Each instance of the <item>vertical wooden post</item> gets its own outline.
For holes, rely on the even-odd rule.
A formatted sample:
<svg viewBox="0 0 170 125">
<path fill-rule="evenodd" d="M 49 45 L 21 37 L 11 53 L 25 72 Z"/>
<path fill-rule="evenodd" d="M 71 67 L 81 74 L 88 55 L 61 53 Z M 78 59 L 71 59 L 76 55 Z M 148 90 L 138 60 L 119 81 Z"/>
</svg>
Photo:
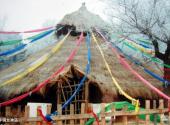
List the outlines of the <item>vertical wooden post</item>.
<svg viewBox="0 0 170 125">
<path fill-rule="evenodd" d="M 9 107 L 7 106 L 7 107 L 5 107 L 5 116 L 6 116 L 6 118 L 9 118 L 11 116 L 11 107 Z M 6 121 L 7 123 L 5 123 L 5 125 L 10 125 L 10 123 L 8 123 L 8 121 Z M 7 119 L 7 120 L 9 120 Z"/>
<path fill-rule="evenodd" d="M 38 106 L 37 109 L 37 118 L 40 118 L 40 114 L 38 110 L 39 109 L 41 109 L 41 106 Z M 36 125 L 42 125 L 42 122 L 41 121 L 37 121 Z"/>
<path fill-rule="evenodd" d="M 101 119 L 102 125 L 106 125 L 105 116 L 105 104 L 103 103 L 101 103 Z"/>
<path fill-rule="evenodd" d="M 81 105 L 81 114 L 84 114 L 85 112 L 85 104 L 83 102 Z M 84 119 L 80 119 L 80 125 L 84 125 L 85 121 L 84 123 Z"/>
<path fill-rule="evenodd" d="M 127 125 L 128 124 L 128 120 L 126 115 L 124 116 L 123 117 L 123 125 Z M 126 112 L 127 110 L 127 106 L 125 106 L 122 111 L 122 112 Z"/>
<path fill-rule="evenodd" d="M 111 121 L 110 124 L 113 125 L 116 119 L 116 116 L 115 115 L 111 117 Z M 115 114 L 116 109 L 115 108 L 113 104 L 111 107 L 112 114 L 113 112 Z"/>
<path fill-rule="evenodd" d="M 154 125 L 157 125 L 157 114 L 154 114 Z M 156 100 L 153 100 L 153 109 L 156 109 L 157 108 L 156 104 Z"/>
<path fill-rule="evenodd" d="M 145 103 L 145 109 L 148 110 L 150 109 L 150 100 L 146 100 Z M 146 115 L 145 122 L 146 125 L 149 125 L 150 123 L 150 115 Z"/>
<path fill-rule="evenodd" d="M 74 105 L 72 103 L 70 106 L 70 114 L 74 114 Z M 74 125 L 74 120 L 72 120 L 74 119 L 70 120 L 70 124 L 73 125 Z"/>
<path fill-rule="evenodd" d="M 30 108 L 29 106 L 25 106 L 24 121 L 24 125 L 30 125 L 28 121 L 26 120 L 29 118 L 29 114 Z"/>
<path fill-rule="evenodd" d="M 17 116 L 18 118 L 22 117 L 21 110 L 21 105 L 18 105 L 17 110 Z"/>
<path fill-rule="evenodd" d="M 51 114 L 51 110 L 52 106 L 53 105 L 49 104 L 47 106 L 47 114 Z"/>
<path fill-rule="evenodd" d="M 170 112 L 168 114 L 168 120 L 169 118 L 168 122 L 170 125 Z M 168 109 L 170 110 L 170 101 L 168 101 Z"/>
<path fill-rule="evenodd" d="M 85 85 L 85 111 L 87 111 L 88 106 L 89 94 L 89 82 L 86 82 Z"/>
<path fill-rule="evenodd" d="M 59 115 L 62 115 L 62 106 L 63 105 L 59 104 L 58 103 L 57 108 Z M 57 125 L 62 125 L 63 121 L 62 123 L 62 119 L 61 121 L 57 121 Z"/>
<path fill-rule="evenodd" d="M 159 100 L 159 109 L 163 109 L 164 107 L 164 102 L 161 98 L 161 100 Z M 164 125 L 163 120 L 164 114 L 160 114 L 160 125 Z"/>
</svg>

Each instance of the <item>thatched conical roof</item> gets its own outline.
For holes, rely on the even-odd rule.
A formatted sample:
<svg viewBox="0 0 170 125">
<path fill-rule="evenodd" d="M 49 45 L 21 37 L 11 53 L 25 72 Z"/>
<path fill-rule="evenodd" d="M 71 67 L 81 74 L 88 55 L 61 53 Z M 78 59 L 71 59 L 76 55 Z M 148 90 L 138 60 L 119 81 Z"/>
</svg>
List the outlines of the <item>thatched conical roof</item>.
<svg viewBox="0 0 170 125">
<path fill-rule="evenodd" d="M 62 19 L 60 23 L 63 24 L 72 25 L 76 26 L 76 30 L 79 31 L 88 31 L 93 27 L 97 27 L 101 29 L 105 29 L 107 26 L 106 22 L 98 15 L 94 14 L 87 10 L 86 5 L 85 7 L 85 3 L 83 3 L 81 7 L 76 11 L 72 13 L 65 15 L 63 19 Z"/>
<path fill-rule="evenodd" d="M 69 37 L 65 42 L 63 46 L 60 51 L 53 56 L 43 65 L 35 71 L 31 73 L 22 79 L 10 85 L 7 85 L 2 88 L 0 88 L 0 98 L 4 100 L 8 99 L 26 92 L 31 90 L 36 87 L 39 83 L 43 81 L 47 78 L 59 68 L 66 60 L 69 55 L 70 52 L 76 47 L 75 38 L 71 37 Z M 130 72 L 121 65 L 117 58 L 113 53 L 102 40 L 101 38 L 98 38 L 100 45 L 104 51 L 107 60 L 112 70 L 113 74 L 118 81 L 123 90 L 133 97 L 135 98 L 139 97 L 151 99 L 157 99 L 159 96 L 143 85 L 141 81 L 137 80 Z M 119 99 L 121 97 L 118 90 L 114 84 L 113 84 L 110 76 L 105 66 L 101 56 L 93 40 L 92 39 L 91 46 L 91 55 L 92 59 L 91 64 L 91 71 L 88 78 L 91 81 L 96 81 L 95 83 L 99 86 L 103 94 L 102 100 L 105 101 L 111 101 Z M 85 69 L 87 62 L 87 49 L 85 41 L 83 41 L 75 57 L 70 64 L 65 67 L 69 67 L 72 64 L 76 66 L 78 70 L 83 72 Z M 5 70 L 0 73 L 0 78 L 2 78 L 5 74 L 9 74 L 20 69 L 36 59 L 38 57 L 52 48 L 52 46 L 50 46 L 36 54 L 33 55 L 23 62 L 19 62 Z M 156 87 L 160 89 L 164 89 L 159 81 L 144 73 L 143 70 L 138 67 L 134 66 L 136 65 L 131 64 L 134 69 L 136 70 L 144 77 Z M 59 79 L 58 75 L 56 78 L 52 80 L 53 82 L 58 83 Z"/>
</svg>

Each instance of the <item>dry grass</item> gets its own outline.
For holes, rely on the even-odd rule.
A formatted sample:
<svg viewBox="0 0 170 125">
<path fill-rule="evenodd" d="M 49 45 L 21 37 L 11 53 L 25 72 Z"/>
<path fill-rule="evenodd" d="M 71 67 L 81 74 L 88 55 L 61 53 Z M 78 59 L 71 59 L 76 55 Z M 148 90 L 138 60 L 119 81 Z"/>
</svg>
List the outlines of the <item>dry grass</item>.
<svg viewBox="0 0 170 125">
<path fill-rule="evenodd" d="M 6 86 L 0 89 L 0 94 L 2 99 L 7 99 L 11 98 L 16 95 L 23 93 L 32 89 L 47 78 L 58 69 L 60 65 L 64 63 L 72 50 L 76 47 L 75 38 L 69 37 L 65 42 L 63 46 L 59 52 L 54 55 L 43 65 L 35 71 L 31 73 L 21 80 L 11 85 L 7 86 Z M 117 80 L 125 92 L 134 97 L 141 97 L 149 99 L 157 99 L 158 95 L 151 91 L 147 88 L 128 71 L 120 64 L 116 57 L 109 48 L 106 47 L 105 43 L 103 43 L 100 38 L 99 41 L 100 45 L 101 44 L 105 54 L 107 61 L 109 64 L 112 70 L 112 72 L 114 76 Z M 97 81 L 97 83 L 101 88 L 103 93 L 104 92 L 105 93 L 103 99 L 104 102 L 110 102 L 117 99 L 119 95 L 118 91 L 114 84 L 113 84 L 109 74 L 106 68 L 99 52 L 94 42 L 92 40 L 91 47 L 91 53 L 92 57 L 91 66 L 90 79 Z M 87 63 L 87 49 L 85 41 L 83 41 L 75 57 L 71 63 L 78 66 L 80 71 L 84 71 Z M 34 60 L 49 50 L 52 46 L 51 46 L 36 54 L 31 56 L 25 61 L 21 63 L 17 63 L 14 65 L 5 70 L 0 74 L 1 76 L 9 73 L 22 67 L 25 67 L 28 63 L 29 62 Z M 160 89 L 163 89 L 160 82 L 154 79 L 147 75 L 140 69 L 132 65 L 132 67 L 136 70 L 145 78 L 149 81 L 155 86 Z M 67 65 L 68 66 L 71 64 Z"/>
</svg>

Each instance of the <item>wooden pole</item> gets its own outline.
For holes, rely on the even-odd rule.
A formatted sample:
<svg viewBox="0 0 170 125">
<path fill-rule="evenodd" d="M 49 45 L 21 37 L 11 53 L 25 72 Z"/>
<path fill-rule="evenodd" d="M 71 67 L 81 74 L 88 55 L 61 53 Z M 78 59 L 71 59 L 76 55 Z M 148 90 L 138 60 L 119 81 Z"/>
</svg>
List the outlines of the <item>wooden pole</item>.
<svg viewBox="0 0 170 125">
<path fill-rule="evenodd" d="M 70 114 L 74 114 L 74 105 L 72 103 L 70 106 Z M 73 125 L 74 125 L 74 120 L 72 120 L 74 119 L 70 120 L 70 124 Z"/>
<path fill-rule="evenodd" d="M 59 115 L 62 115 L 62 106 L 63 105 L 59 104 L 58 103 L 57 108 Z M 58 122 L 57 120 L 57 125 L 62 125 L 63 122 L 59 120 Z"/>
<path fill-rule="evenodd" d="M 161 98 L 161 100 L 159 100 L 159 109 L 161 109 L 161 111 L 164 107 L 164 102 Z M 160 125 L 164 125 L 163 119 L 164 115 L 164 114 L 161 113 L 160 116 Z"/>
<path fill-rule="evenodd" d="M 29 118 L 29 114 L 30 108 L 29 106 L 25 106 L 24 121 L 24 125 L 30 125 L 28 121 L 26 120 Z"/>
<path fill-rule="evenodd" d="M 89 94 L 89 82 L 86 82 L 85 85 L 85 111 L 87 111 L 88 106 Z"/>
<path fill-rule="evenodd" d="M 123 118 L 123 125 L 128 125 L 128 120 L 126 115 L 124 115 Z M 127 107 L 126 105 L 123 109 L 123 112 L 126 112 L 127 111 Z"/>
<path fill-rule="evenodd" d="M 101 103 L 101 119 L 102 125 L 106 125 L 105 116 L 105 104 L 103 103 Z"/>
<path fill-rule="evenodd" d="M 83 102 L 81 105 L 81 114 L 84 114 L 85 112 L 85 104 Z M 80 121 L 80 125 L 84 125 L 85 121 L 84 123 L 84 119 L 81 119 Z"/>
<path fill-rule="evenodd" d="M 41 106 L 38 106 L 37 109 L 37 117 L 40 117 L 40 113 L 39 113 L 38 109 L 41 109 Z M 42 122 L 41 121 L 37 121 L 36 125 L 42 125 Z"/>
<path fill-rule="evenodd" d="M 114 125 L 116 118 L 116 116 L 112 116 L 111 119 L 110 124 L 113 125 Z M 112 105 L 111 110 L 114 114 L 116 110 L 114 106 L 114 105 Z"/>
<path fill-rule="evenodd" d="M 10 117 L 11 115 L 11 107 L 7 107 L 9 106 L 5 107 L 5 114 L 6 118 Z M 6 121 L 5 125 L 10 125 L 10 123 L 7 123 L 10 121 Z M 6 120 L 8 120 L 7 118 Z"/>
<path fill-rule="evenodd" d="M 157 114 L 154 114 L 154 125 L 157 125 Z M 156 106 L 156 100 L 153 100 L 153 109 L 154 109 L 158 108 Z"/>
<path fill-rule="evenodd" d="M 150 108 L 150 100 L 146 100 L 145 103 L 145 108 L 148 112 Z M 150 115 L 146 115 L 145 122 L 146 125 L 149 125 L 150 123 Z"/>
</svg>

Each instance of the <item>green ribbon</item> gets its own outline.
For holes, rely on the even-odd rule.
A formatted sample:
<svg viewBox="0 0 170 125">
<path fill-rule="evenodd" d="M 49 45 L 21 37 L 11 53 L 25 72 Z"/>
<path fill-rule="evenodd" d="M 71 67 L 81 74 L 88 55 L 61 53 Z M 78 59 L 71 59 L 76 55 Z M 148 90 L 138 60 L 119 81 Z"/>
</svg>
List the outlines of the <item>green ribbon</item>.
<svg viewBox="0 0 170 125">
<path fill-rule="evenodd" d="M 122 109 L 126 106 L 127 107 L 127 111 L 134 111 L 135 110 L 135 106 L 128 102 L 124 101 L 122 102 L 114 102 L 110 104 L 108 104 L 105 108 L 105 112 L 107 112 L 111 111 L 112 107 L 113 107 L 117 110 L 121 110 Z M 87 125 L 92 125 L 95 120 L 95 118 L 91 118 L 84 124 Z M 143 120 L 145 120 L 146 116 L 147 115 L 142 115 L 144 114 L 140 115 L 139 114 L 139 118 Z M 152 121 L 154 121 L 154 116 L 152 113 L 150 116 L 150 121 L 154 122 Z M 160 122 L 160 116 L 158 116 L 157 118 L 156 116 L 156 121 L 159 122 Z M 98 114 L 97 112 L 97 116 L 99 117 L 101 112 L 101 110 Z M 144 108 L 140 108 L 140 110 L 146 110 Z"/>
<path fill-rule="evenodd" d="M 152 45 L 151 41 L 145 39 L 139 38 L 137 40 L 149 45 Z"/>
<path fill-rule="evenodd" d="M 4 41 L 0 41 L 0 46 L 13 45 L 18 44 L 22 42 L 22 39 L 17 39 L 19 40 L 10 40 Z M 26 38 L 25 40 L 31 40 L 36 38 L 42 35 L 43 34 L 44 34 L 49 31 L 45 31 L 45 32 L 40 33 L 36 35 Z"/>
<path fill-rule="evenodd" d="M 140 52 L 145 56 L 150 59 L 152 60 L 150 61 L 157 63 L 162 66 L 164 66 L 168 68 L 170 68 L 170 65 L 162 63 L 159 59 L 151 56 L 151 55 L 141 51 L 141 50 L 130 44 L 126 42 L 125 41 L 125 40 L 122 41 L 122 39 L 118 38 L 116 35 L 112 35 L 112 37 L 115 37 L 113 38 L 120 39 L 118 40 L 124 42 L 122 43 L 131 49 L 135 51 L 139 51 Z"/>
</svg>

